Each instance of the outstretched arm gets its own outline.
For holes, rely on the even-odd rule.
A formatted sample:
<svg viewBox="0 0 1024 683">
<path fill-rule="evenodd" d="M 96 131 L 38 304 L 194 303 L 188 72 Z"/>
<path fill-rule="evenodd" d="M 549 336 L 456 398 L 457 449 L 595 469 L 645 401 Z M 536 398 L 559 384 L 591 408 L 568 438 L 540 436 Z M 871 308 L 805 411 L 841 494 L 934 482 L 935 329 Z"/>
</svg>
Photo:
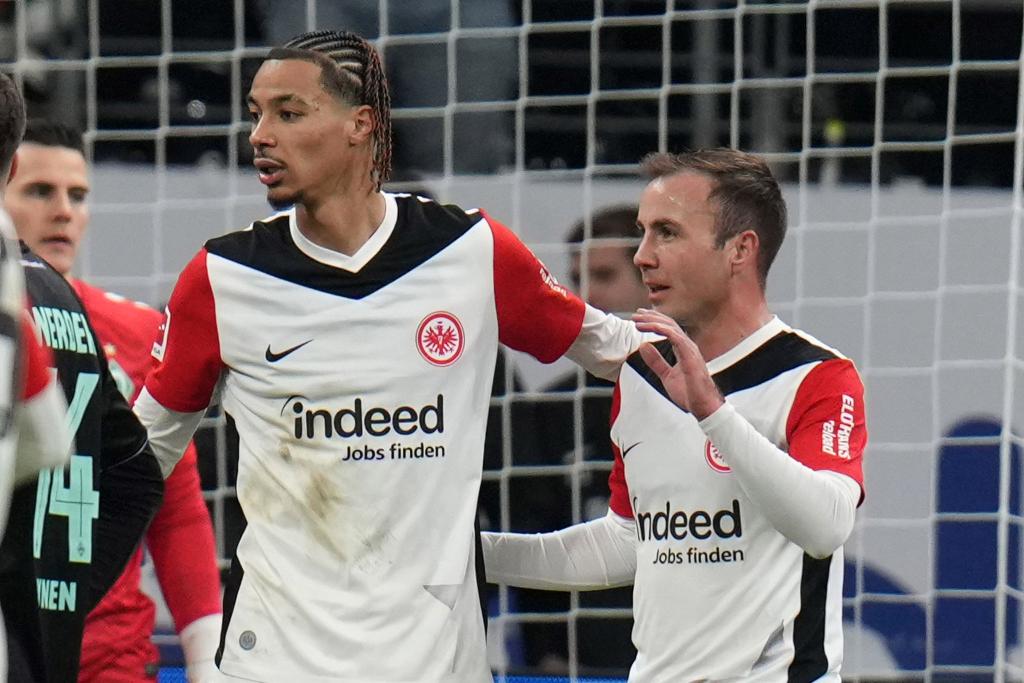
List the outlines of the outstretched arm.
<svg viewBox="0 0 1024 683">
<path fill-rule="evenodd" d="M 631 322 L 597 310 L 557 283 L 543 264 L 510 230 L 484 213 L 490 225 L 494 239 L 494 275 L 495 299 L 500 341 L 511 348 L 529 353 L 542 362 L 549 363 L 565 355 L 594 375 L 611 380 L 616 379 L 621 365 L 641 344 L 643 336 Z"/>
<path fill-rule="evenodd" d="M 651 341 L 655 335 L 643 335 L 632 322 L 620 318 L 614 315 L 602 312 L 587 304 L 579 334 L 565 355 L 593 375 L 612 381 L 617 379 L 622 363 L 646 341 Z"/>
<path fill-rule="evenodd" d="M 609 511 L 605 517 L 552 532 L 540 534 L 523 534 L 484 532 L 481 536 L 488 582 L 521 587 L 554 590 L 592 590 L 627 585 L 633 582 L 636 566 L 636 535 L 633 521 Z"/>
</svg>

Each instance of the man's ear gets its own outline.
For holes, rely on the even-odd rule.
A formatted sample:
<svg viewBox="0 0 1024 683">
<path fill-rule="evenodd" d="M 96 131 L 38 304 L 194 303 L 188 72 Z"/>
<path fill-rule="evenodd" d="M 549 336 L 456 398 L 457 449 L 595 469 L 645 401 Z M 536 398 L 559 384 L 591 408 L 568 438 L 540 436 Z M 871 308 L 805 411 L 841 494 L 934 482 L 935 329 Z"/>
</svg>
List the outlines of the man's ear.
<svg viewBox="0 0 1024 683">
<path fill-rule="evenodd" d="M 733 252 L 731 260 L 734 269 L 742 267 L 748 267 L 752 266 L 756 270 L 759 251 L 759 238 L 756 232 L 752 230 L 745 230 L 734 238 L 733 243 Z"/>
<path fill-rule="evenodd" d="M 353 115 L 353 130 L 350 140 L 354 146 L 363 144 L 371 137 L 376 126 L 376 119 L 373 109 L 368 105 L 362 105 L 357 107 Z"/>
</svg>

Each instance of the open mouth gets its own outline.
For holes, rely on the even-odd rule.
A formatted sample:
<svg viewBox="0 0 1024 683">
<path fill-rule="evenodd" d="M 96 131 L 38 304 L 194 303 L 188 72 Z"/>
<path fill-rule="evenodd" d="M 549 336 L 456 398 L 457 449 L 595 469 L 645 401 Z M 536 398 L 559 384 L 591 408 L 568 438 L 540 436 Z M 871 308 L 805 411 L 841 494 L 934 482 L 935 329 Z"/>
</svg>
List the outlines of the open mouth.
<svg viewBox="0 0 1024 683">
<path fill-rule="evenodd" d="M 284 167 L 277 162 L 266 158 L 259 158 L 253 161 L 258 173 L 260 182 L 266 185 L 273 185 L 279 182 L 283 176 L 284 171 Z"/>
</svg>

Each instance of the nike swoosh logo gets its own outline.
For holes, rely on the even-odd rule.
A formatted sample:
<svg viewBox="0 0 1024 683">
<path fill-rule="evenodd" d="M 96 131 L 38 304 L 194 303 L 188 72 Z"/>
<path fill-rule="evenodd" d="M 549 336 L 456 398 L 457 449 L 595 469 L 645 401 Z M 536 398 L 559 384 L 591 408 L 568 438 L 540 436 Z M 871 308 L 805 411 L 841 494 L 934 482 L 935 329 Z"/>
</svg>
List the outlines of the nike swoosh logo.
<svg viewBox="0 0 1024 683">
<path fill-rule="evenodd" d="M 277 362 L 314 340 L 311 339 L 297 345 L 276 353 L 271 350 L 270 345 L 268 345 L 265 354 L 265 358 L 268 362 L 273 363 Z"/>
<path fill-rule="evenodd" d="M 630 451 L 642 442 L 636 442 L 627 448 L 622 450 L 621 455 L 623 459 L 624 459 L 629 452 Z"/>
</svg>

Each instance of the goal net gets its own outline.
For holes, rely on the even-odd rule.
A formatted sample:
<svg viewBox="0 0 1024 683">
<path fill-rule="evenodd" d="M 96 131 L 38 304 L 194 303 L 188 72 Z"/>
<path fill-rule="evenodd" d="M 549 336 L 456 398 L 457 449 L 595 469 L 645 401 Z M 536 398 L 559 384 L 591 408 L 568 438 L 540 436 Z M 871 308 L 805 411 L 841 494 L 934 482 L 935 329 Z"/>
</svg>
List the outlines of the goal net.
<svg viewBox="0 0 1024 683">
<path fill-rule="evenodd" d="M 638 200 L 637 160 L 646 152 L 728 144 L 764 154 L 783 184 L 790 211 L 789 235 L 768 281 L 773 311 L 854 358 L 866 382 L 870 440 L 865 462 L 867 498 L 847 549 L 844 606 L 846 680 L 1000 681 L 1021 679 L 1021 426 L 1024 422 L 1021 350 L 1022 160 L 1022 6 L 1019 0 L 770 2 L 715 0 L 417 0 L 173 2 L 16 0 L 0 3 L 0 66 L 22 83 L 33 113 L 82 126 L 94 164 L 92 220 L 79 274 L 99 286 L 162 306 L 181 267 L 206 239 L 267 215 L 263 193 L 252 172 L 244 94 L 266 48 L 308 28 L 347 27 L 373 39 L 383 54 L 393 87 L 396 173 L 391 190 L 426 192 L 445 202 L 482 207 L 521 235 L 561 282 L 571 283 L 593 301 L 603 283 L 598 247 L 628 248 L 634 241 L 600 234 L 599 213 Z M 603 426 L 611 390 L 562 364 L 549 367 L 503 353 L 495 379 L 480 514 L 484 527 L 536 532 L 603 514 L 610 461 Z M 629 592 L 552 595 L 495 588 L 489 597 L 491 662 L 499 673 L 624 677 L 631 657 Z M 200 434 L 203 481 L 225 567 L 241 532 L 229 440 L 213 411 Z M 171 658 L 174 635 L 159 635 Z M 566 239 L 578 222 L 581 242 Z"/>
</svg>

